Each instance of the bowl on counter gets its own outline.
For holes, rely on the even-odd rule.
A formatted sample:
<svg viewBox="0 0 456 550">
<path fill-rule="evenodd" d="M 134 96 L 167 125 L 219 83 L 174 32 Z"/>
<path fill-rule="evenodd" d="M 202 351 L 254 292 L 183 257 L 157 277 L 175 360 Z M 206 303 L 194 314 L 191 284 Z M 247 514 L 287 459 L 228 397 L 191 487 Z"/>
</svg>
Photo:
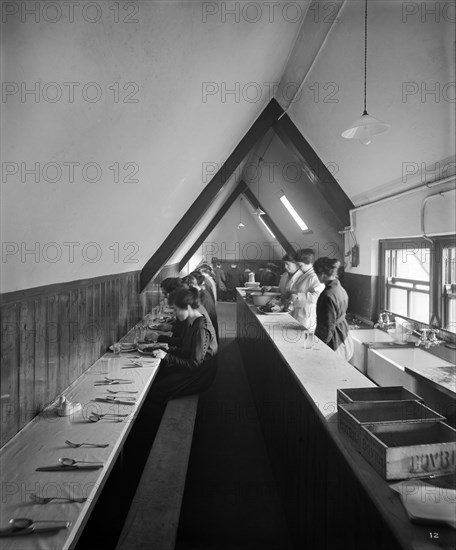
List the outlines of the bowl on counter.
<svg viewBox="0 0 456 550">
<path fill-rule="evenodd" d="M 251 294 L 253 302 L 255 306 L 263 306 L 267 304 L 272 298 L 278 298 L 280 297 L 280 293 L 274 292 L 264 292 L 264 294 L 262 294 L 258 292 L 259 293 L 253 293 Z"/>
</svg>

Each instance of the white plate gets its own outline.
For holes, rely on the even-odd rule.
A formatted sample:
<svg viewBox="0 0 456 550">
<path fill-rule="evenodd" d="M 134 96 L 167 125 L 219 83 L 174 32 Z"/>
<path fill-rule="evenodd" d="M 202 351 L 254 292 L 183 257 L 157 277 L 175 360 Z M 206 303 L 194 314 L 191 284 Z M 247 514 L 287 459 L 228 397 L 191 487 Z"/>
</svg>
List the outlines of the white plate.
<svg viewBox="0 0 456 550">
<path fill-rule="evenodd" d="M 157 350 L 158 349 L 163 349 L 164 347 L 168 348 L 166 343 L 151 343 L 149 344 L 139 345 L 137 351 L 142 354 L 150 356 L 153 356 L 153 352 Z M 149 351 L 144 350 L 148 348 L 153 348 L 153 349 Z"/>
</svg>

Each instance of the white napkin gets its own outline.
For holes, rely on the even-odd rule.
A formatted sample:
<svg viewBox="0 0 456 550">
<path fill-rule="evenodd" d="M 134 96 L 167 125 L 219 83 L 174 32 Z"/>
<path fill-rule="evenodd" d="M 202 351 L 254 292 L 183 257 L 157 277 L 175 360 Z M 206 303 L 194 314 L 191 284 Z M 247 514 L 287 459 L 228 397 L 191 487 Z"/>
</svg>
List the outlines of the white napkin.
<svg viewBox="0 0 456 550">
<path fill-rule="evenodd" d="M 445 523 L 449 525 L 453 528 L 456 528 L 456 490 L 451 488 L 438 487 L 419 480 L 410 480 L 408 481 L 402 481 L 391 485 L 390 487 L 401 495 L 402 504 L 405 508 L 410 519 L 416 523 Z"/>
</svg>

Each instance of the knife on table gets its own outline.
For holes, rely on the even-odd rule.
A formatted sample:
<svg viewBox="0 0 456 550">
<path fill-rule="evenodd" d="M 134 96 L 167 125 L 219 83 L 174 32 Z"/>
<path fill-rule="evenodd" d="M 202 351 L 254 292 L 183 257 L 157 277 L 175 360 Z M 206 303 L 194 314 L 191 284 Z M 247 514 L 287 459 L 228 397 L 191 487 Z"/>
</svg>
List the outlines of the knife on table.
<svg viewBox="0 0 456 550">
<path fill-rule="evenodd" d="M 94 470 L 102 468 L 104 464 L 88 464 L 68 466 L 62 465 L 56 465 L 40 467 L 36 468 L 36 471 L 63 471 L 86 470 Z"/>
<path fill-rule="evenodd" d="M 71 525 L 71 521 L 57 521 L 51 525 L 42 526 L 34 524 L 28 527 L 22 529 L 14 528 L 13 526 L 0 529 L 0 537 L 4 537 L 19 536 L 42 533 L 43 532 L 51 532 L 69 528 Z"/>
<path fill-rule="evenodd" d="M 136 402 L 133 400 L 126 400 L 103 398 L 95 398 L 94 401 L 107 403 L 112 404 L 121 404 L 132 405 L 136 405 Z"/>
</svg>

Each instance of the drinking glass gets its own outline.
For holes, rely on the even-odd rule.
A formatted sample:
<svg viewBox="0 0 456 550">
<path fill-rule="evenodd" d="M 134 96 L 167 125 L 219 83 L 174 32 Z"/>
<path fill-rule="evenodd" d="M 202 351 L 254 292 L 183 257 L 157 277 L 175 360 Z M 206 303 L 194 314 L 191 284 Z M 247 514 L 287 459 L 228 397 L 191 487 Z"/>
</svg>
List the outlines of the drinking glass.
<svg viewBox="0 0 456 550">
<path fill-rule="evenodd" d="M 313 346 L 315 342 L 315 336 L 313 331 L 305 331 L 303 332 L 304 340 L 304 349 L 312 349 Z"/>
<path fill-rule="evenodd" d="M 122 346 L 120 342 L 115 342 L 112 347 L 114 355 L 120 355 L 121 353 Z"/>
</svg>

